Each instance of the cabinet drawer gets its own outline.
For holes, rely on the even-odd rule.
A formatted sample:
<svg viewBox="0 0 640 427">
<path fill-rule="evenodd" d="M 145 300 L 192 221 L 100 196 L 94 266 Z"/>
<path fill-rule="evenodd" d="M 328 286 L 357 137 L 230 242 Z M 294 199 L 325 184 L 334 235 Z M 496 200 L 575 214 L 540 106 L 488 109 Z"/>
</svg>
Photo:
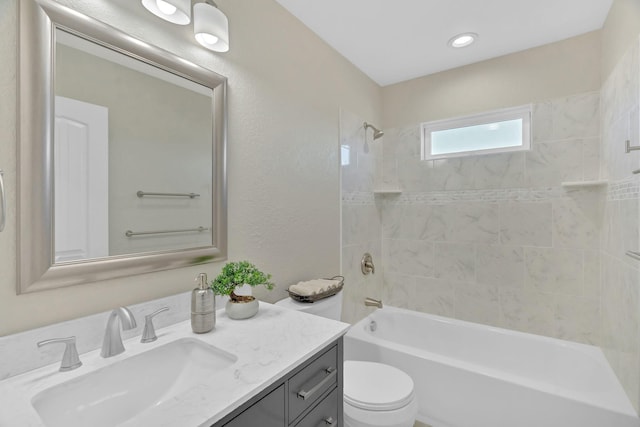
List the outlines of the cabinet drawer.
<svg viewBox="0 0 640 427">
<path fill-rule="evenodd" d="M 225 427 L 283 427 L 286 425 L 285 418 L 285 385 L 281 386 L 245 410 L 229 422 L 223 425 Z"/>
<path fill-rule="evenodd" d="M 289 418 L 290 422 L 294 420 L 304 411 L 320 398 L 326 392 L 337 385 L 338 371 L 342 367 L 338 363 L 338 348 L 334 346 L 295 375 L 289 381 Z"/>
<path fill-rule="evenodd" d="M 331 393 L 302 419 L 295 427 L 338 427 L 338 390 L 336 389 Z"/>
</svg>

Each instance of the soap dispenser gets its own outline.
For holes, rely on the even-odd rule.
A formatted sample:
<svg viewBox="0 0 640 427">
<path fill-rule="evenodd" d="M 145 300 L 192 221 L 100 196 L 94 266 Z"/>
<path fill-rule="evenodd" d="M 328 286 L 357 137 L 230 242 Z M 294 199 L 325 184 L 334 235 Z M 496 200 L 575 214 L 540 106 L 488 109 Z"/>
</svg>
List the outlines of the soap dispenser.
<svg viewBox="0 0 640 427">
<path fill-rule="evenodd" d="M 194 333 L 206 333 L 212 330 L 215 326 L 216 321 L 215 314 L 215 297 L 213 291 L 207 283 L 207 275 L 201 272 L 195 279 L 199 286 L 192 291 L 191 308 L 191 325 Z"/>
</svg>

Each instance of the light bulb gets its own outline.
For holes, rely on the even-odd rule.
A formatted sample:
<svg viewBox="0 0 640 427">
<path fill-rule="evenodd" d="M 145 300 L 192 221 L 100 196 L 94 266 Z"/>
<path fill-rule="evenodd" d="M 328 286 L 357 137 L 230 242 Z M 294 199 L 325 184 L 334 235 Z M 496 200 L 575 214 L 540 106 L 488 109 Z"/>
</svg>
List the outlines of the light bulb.
<svg viewBox="0 0 640 427">
<path fill-rule="evenodd" d="M 163 14 L 168 15 L 172 15 L 176 12 L 177 8 L 173 5 L 163 0 L 156 0 L 156 3 L 158 8 Z"/>
<path fill-rule="evenodd" d="M 468 46 L 472 44 L 477 39 L 478 35 L 474 33 L 466 33 L 457 35 L 449 40 L 449 45 L 454 48 L 460 48 Z"/>
<path fill-rule="evenodd" d="M 218 42 L 219 38 L 211 34 L 207 33 L 200 33 L 195 35 L 195 36 L 199 43 L 203 44 L 204 45 L 212 45 Z"/>
</svg>

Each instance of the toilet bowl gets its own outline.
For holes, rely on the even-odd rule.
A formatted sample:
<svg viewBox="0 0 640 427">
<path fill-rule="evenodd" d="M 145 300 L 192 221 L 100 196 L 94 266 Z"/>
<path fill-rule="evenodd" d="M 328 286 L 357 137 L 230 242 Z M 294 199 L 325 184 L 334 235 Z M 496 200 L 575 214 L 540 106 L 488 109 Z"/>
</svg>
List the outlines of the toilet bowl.
<svg viewBox="0 0 640 427">
<path fill-rule="evenodd" d="M 405 373 L 399 369 L 392 366 L 374 362 L 348 360 L 344 362 L 343 376 L 344 394 L 344 427 L 413 427 L 418 410 L 418 406 L 415 398 L 413 380 Z M 312 303 L 302 303 L 286 298 L 276 303 L 277 306 L 298 310 L 336 320 L 340 319 L 342 304 L 342 291 L 335 295 Z"/>
<path fill-rule="evenodd" d="M 344 423 L 346 427 L 413 427 L 418 409 L 414 393 L 414 385 L 412 379 L 405 373 L 399 369 L 392 366 L 374 362 L 348 360 L 344 362 Z"/>
</svg>

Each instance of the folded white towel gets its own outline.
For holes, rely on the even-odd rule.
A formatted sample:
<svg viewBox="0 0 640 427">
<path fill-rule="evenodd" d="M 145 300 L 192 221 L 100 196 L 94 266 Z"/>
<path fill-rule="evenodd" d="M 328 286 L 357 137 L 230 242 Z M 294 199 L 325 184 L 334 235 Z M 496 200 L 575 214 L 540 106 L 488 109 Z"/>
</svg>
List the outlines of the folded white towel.
<svg viewBox="0 0 640 427">
<path fill-rule="evenodd" d="M 320 294 L 334 288 L 338 287 L 340 283 L 340 280 L 330 279 L 317 279 L 313 280 L 300 282 L 295 285 L 291 285 L 288 290 L 300 296 L 310 296 Z"/>
</svg>

